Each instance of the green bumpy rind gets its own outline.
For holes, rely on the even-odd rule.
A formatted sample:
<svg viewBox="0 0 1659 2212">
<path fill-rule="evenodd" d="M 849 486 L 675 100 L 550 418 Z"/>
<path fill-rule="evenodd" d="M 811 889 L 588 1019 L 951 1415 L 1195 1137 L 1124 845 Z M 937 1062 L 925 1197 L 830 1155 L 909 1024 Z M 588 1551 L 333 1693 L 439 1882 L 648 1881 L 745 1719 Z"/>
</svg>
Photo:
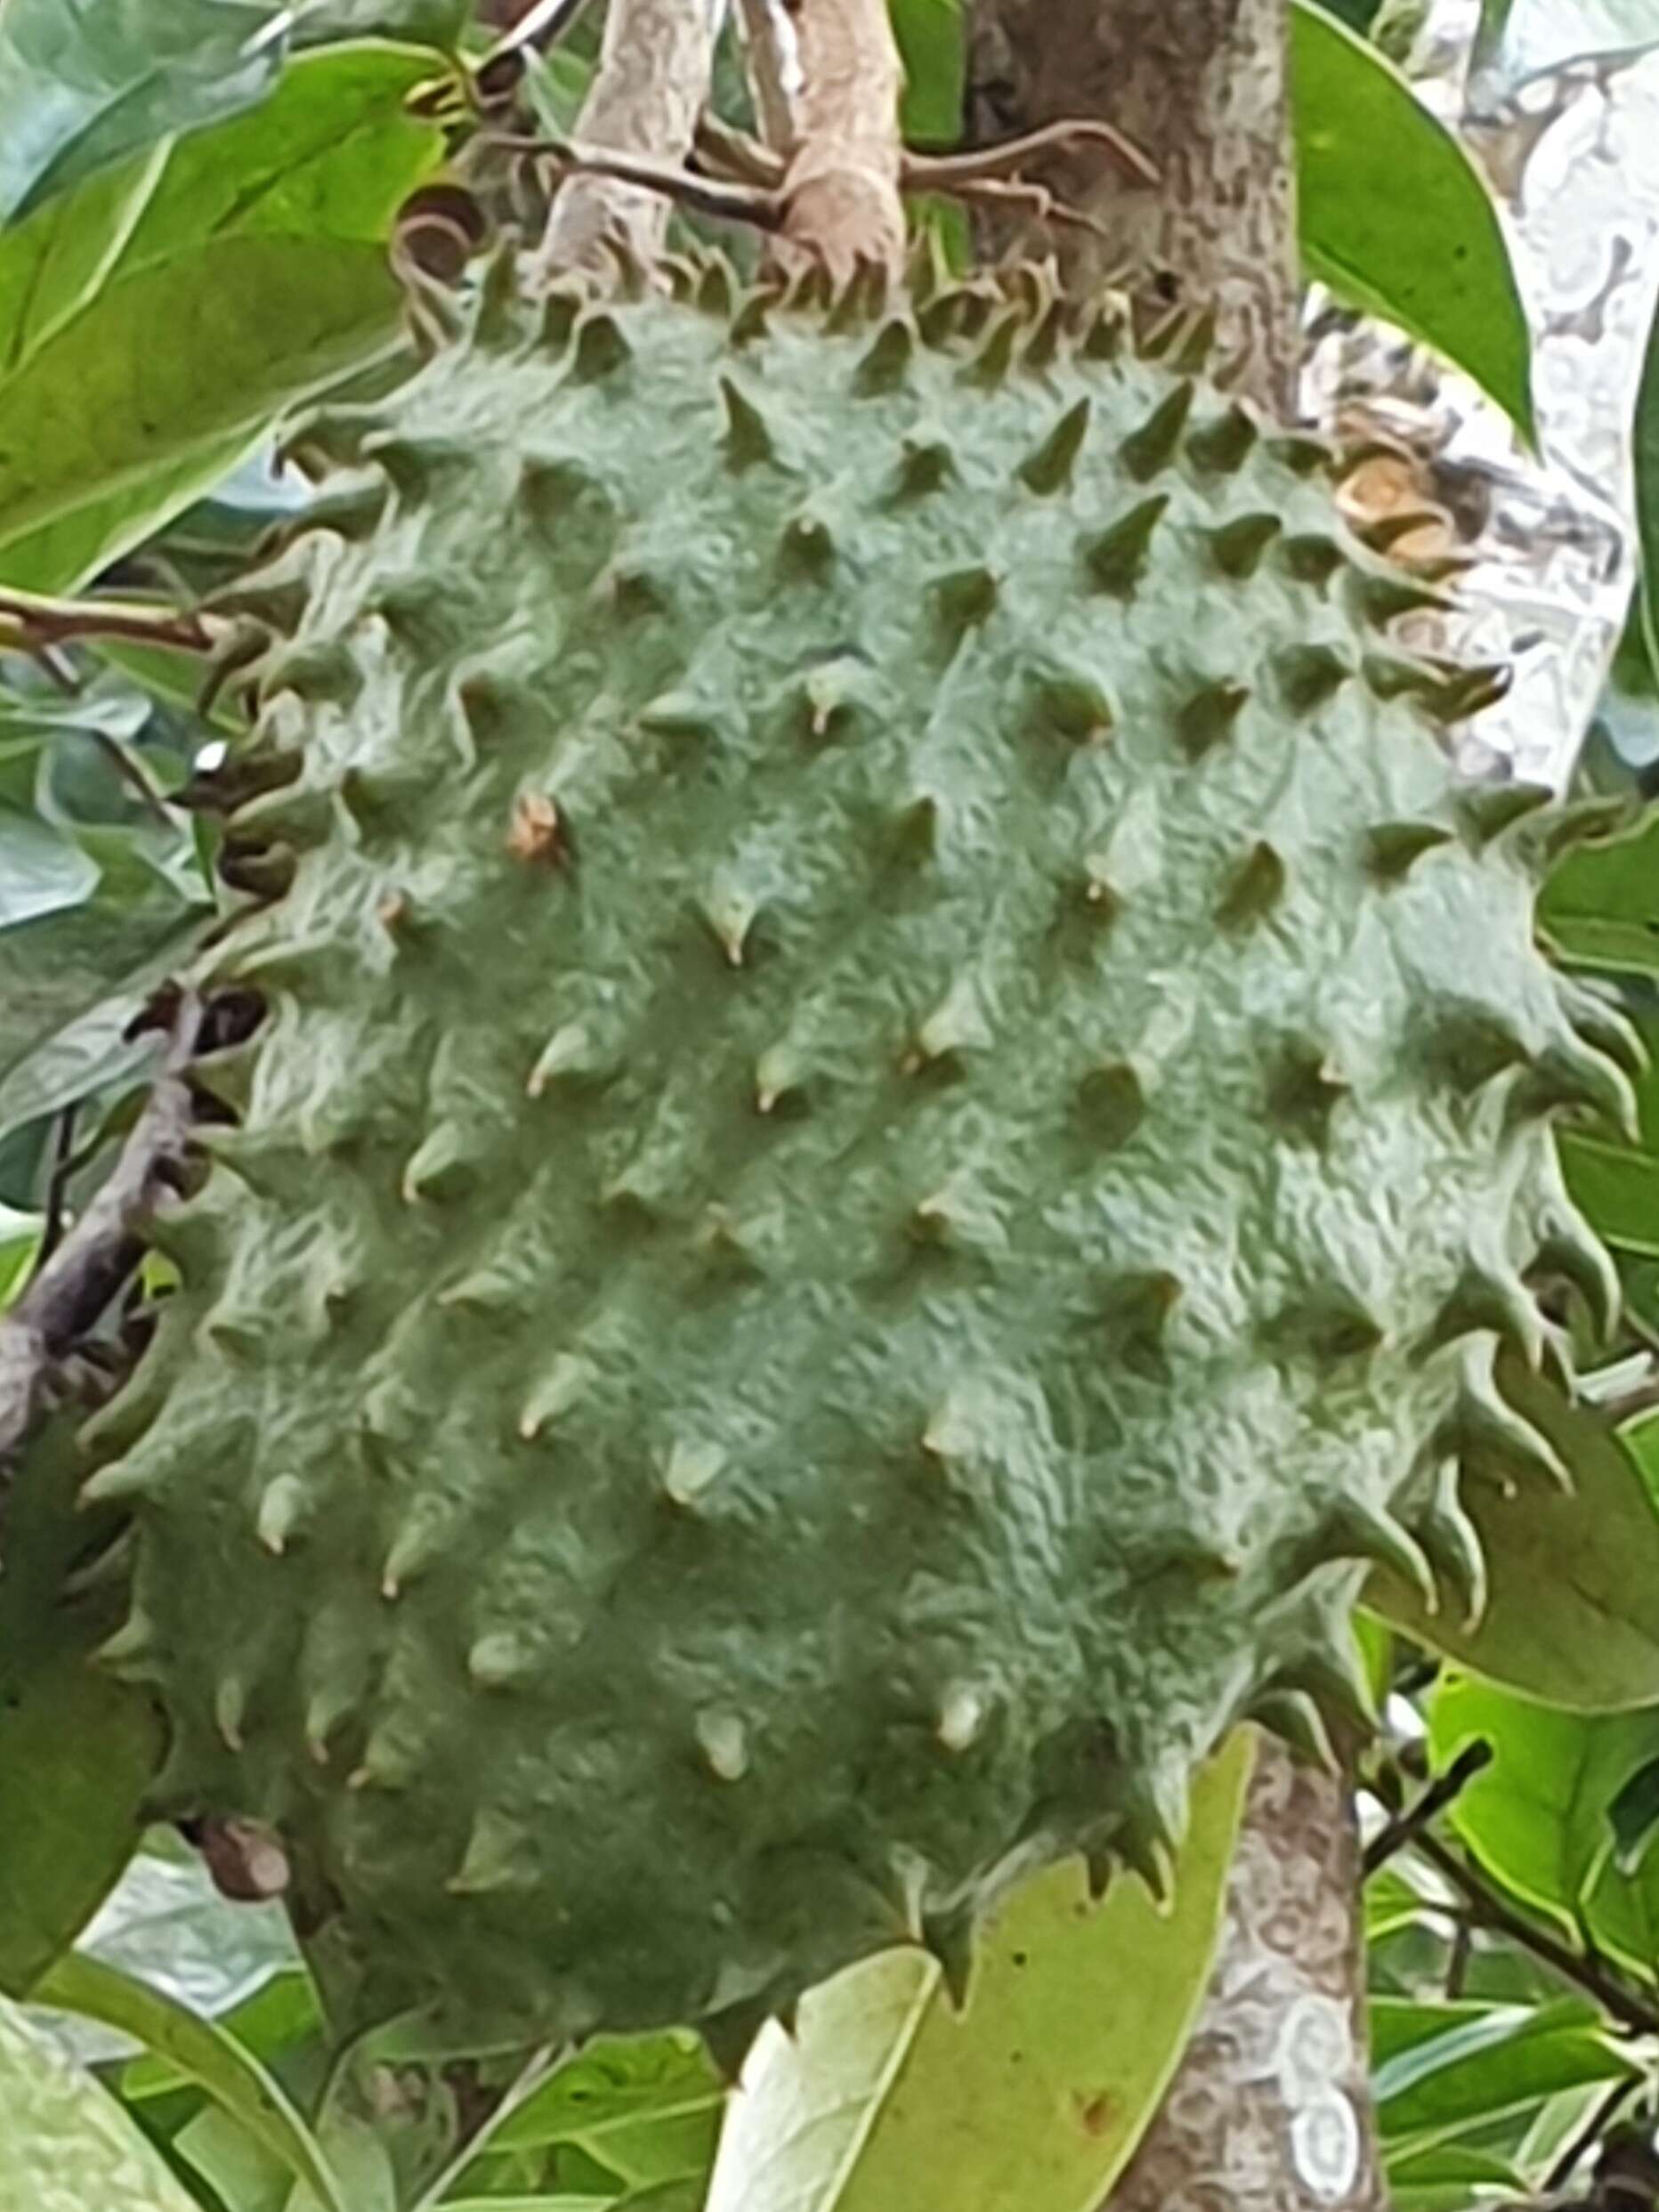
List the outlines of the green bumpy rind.
<svg viewBox="0 0 1659 2212">
<path fill-rule="evenodd" d="M 356 1962 L 366 2013 L 428 2004 L 480 2030 L 626 2028 L 775 2001 L 875 1947 L 922 1939 L 943 1950 L 1012 1871 L 1076 1849 L 1161 1878 L 1194 1762 L 1250 1712 L 1316 1749 L 1331 1709 L 1356 1702 L 1346 1611 L 1373 1561 L 1478 1601 L 1456 1466 L 1549 1480 L 1554 1461 L 1493 1387 L 1493 1355 L 1557 1349 L 1528 1285 L 1552 1269 L 1606 1307 L 1607 1265 L 1562 1191 L 1548 1120 L 1560 1107 L 1627 1114 L 1630 1085 L 1533 947 L 1532 900 L 1552 819 L 1530 793 L 1460 793 L 1432 729 L 1457 687 L 1386 634 L 1423 594 L 1343 532 L 1321 453 L 1124 344 L 1118 325 L 974 291 L 916 305 L 735 298 L 718 271 L 694 298 L 517 303 L 492 278 L 475 331 L 387 402 L 312 426 L 330 496 L 238 604 L 274 628 L 225 865 L 262 900 L 223 938 L 207 980 L 264 994 L 263 1030 L 219 1075 L 241 1119 L 207 1131 L 212 1174 L 156 1231 L 182 1276 L 139 1378 L 103 1418 L 94 1495 L 130 1500 L 140 1530 L 134 1610 L 107 1663 L 158 1686 L 174 1730 L 158 1807 L 265 1819 L 287 1836 L 303 1907 Z"/>
</svg>

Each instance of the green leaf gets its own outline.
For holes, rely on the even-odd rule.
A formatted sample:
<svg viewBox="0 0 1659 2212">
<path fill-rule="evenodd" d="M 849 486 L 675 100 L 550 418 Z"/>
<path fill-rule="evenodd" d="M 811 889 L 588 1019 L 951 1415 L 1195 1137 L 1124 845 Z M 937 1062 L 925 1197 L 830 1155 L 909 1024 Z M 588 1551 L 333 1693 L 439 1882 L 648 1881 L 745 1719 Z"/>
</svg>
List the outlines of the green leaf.
<svg viewBox="0 0 1659 2212">
<path fill-rule="evenodd" d="M 1461 368 L 1504 409 L 1528 439 L 1534 434 L 1528 326 L 1495 208 L 1469 158 L 1452 133 L 1418 101 L 1404 78 L 1382 56 L 1307 0 L 1291 10 L 1291 63 L 1302 254 L 1307 269 L 1349 303 L 1388 319 Z"/>
<path fill-rule="evenodd" d="M 254 44 L 275 8 L 269 0 L 100 0 L 91 8 L 79 0 L 6 0 L 0 20 L 0 223 L 11 219 L 113 159 L 171 134 L 229 114 L 259 98 L 273 82 L 282 57 L 279 45 Z"/>
<path fill-rule="evenodd" d="M 1458 1795 L 1450 1816 L 1457 1832 L 1484 1868 L 1522 1902 L 1559 1922 L 1572 1936 L 1586 1927 L 1602 1950 L 1646 1974 L 1659 1965 L 1659 1863 L 1649 1859 L 1636 1876 L 1623 1876 L 1614 1862 L 1609 1808 L 1633 1772 L 1659 1751 L 1659 1720 L 1650 1714 L 1591 1717 L 1565 1714 L 1476 1681 L 1451 1678 L 1438 1685 L 1428 1706 L 1429 1741 L 1437 1770 L 1444 1770 L 1471 1740 L 1485 1739 L 1495 1757 Z"/>
<path fill-rule="evenodd" d="M 82 903 L 97 884 L 98 870 L 78 846 L 32 816 L 12 808 L 0 807 L 0 930 Z"/>
<path fill-rule="evenodd" d="M 0 573 L 15 543 L 33 583 L 79 574 L 140 532 L 142 517 L 178 511 L 291 401 L 388 347 L 395 336 L 399 294 L 383 244 L 396 207 L 441 158 L 441 134 L 404 112 L 405 94 L 431 74 L 432 57 L 410 47 L 368 45 L 335 48 L 296 62 L 266 105 L 134 165 L 117 252 L 107 247 L 110 184 L 101 179 L 0 239 L 0 298 L 43 302 L 18 317 L 0 383 L 0 413 L 10 433 L 0 459 Z M 153 484 L 157 506 L 142 506 Z"/>
<path fill-rule="evenodd" d="M 1621 1872 L 1630 1874 L 1636 1871 L 1659 1828 L 1659 1749 L 1652 1759 L 1636 1770 L 1616 1793 L 1607 1809 L 1608 1824 L 1613 1833 L 1616 1862 Z"/>
<path fill-rule="evenodd" d="M 1557 1131 L 1559 1154 L 1569 1194 L 1604 1241 L 1622 1252 L 1644 1257 L 1659 1257 L 1659 1158 L 1646 1151 L 1639 1152 L 1573 1132 Z"/>
<path fill-rule="evenodd" d="M 49 596 L 69 596 L 189 508 L 242 458 L 263 434 L 263 425 L 253 432 L 241 430 L 107 497 L 92 499 L 8 541 L 0 553 L 0 571 L 8 585 Z"/>
<path fill-rule="evenodd" d="M 218 2025 L 246 2048 L 266 2062 L 312 2038 L 322 2028 L 322 2017 L 313 1985 L 303 1967 L 296 1965 L 273 1973 L 255 1993 L 219 2015 Z M 192 2078 L 174 2061 L 151 2052 L 132 2059 L 122 2070 L 119 2086 L 123 2100 L 130 2104 L 174 2093 Z"/>
<path fill-rule="evenodd" d="M 900 124 L 906 142 L 937 148 L 950 148 L 959 144 L 963 129 L 966 61 L 962 0 L 892 0 L 890 13 L 906 77 Z"/>
<path fill-rule="evenodd" d="M 1549 1438 L 1574 1479 L 1571 1496 L 1531 1481 L 1507 1497 L 1496 1484 L 1468 1475 L 1461 1494 L 1485 1547 L 1491 1595 L 1478 1626 L 1464 1626 L 1453 1604 L 1429 1615 L 1420 1594 L 1385 1572 L 1367 1584 L 1365 1604 L 1412 1638 L 1485 1677 L 1545 1702 L 1585 1712 L 1614 1712 L 1659 1702 L 1659 1516 L 1633 1442 L 1639 1434 L 1652 1449 L 1653 1422 L 1621 1435 L 1591 1412 L 1567 1404 L 1550 1386 L 1506 1361 L 1501 1372 L 1505 1396 Z"/>
<path fill-rule="evenodd" d="M 1623 836 L 1577 847 L 1553 867 L 1541 895 L 1537 918 L 1552 947 L 1569 964 L 1613 973 L 1640 976 L 1659 973 L 1659 814 L 1655 812 Z M 1659 527 L 1659 450 L 1655 450 L 1651 481 L 1655 508 L 1650 521 Z"/>
<path fill-rule="evenodd" d="M 0 1205 L 0 1314 L 14 1301 L 29 1278 L 41 1244 L 42 1228 L 37 1216 L 31 1226 L 19 1229 L 14 1225 L 30 1219 Z"/>
<path fill-rule="evenodd" d="M 557 2145 L 581 2150 L 630 2189 L 708 2172 L 724 2100 L 723 2087 L 700 2038 L 683 2032 L 634 2038 L 604 2039 L 562 2063 L 487 2136 L 491 2155 Z"/>
<path fill-rule="evenodd" d="M 983 1938 L 965 2012 L 952 2011 L 935 1964 L 913 1951 L 885 1952 L 807 1994 L 793 2041 L 774 2023 L 757 2038 L 726 2120 L 707 2208 L 714 2212 L 1090 2212 L 1127 2163 L 1178 2061 L 1208 1980 L 1252 1751 L 1249 1732 L 1240 1731 L 1199 1779 L 1169 1911 L 1161 1911 L 1137 1880 L 1116 1880 L 1099 1906 L 1089 1906 L 1079 1863 L 1051 1869 L 1014 1895 Z"/>
<path fill-rule="evenodd" d="M 0 1991 L 25 1996 L 86 1924 L 130 1859 L 142 1830 L 141 1805 L 164 1748 L 160 1721 L 146 1695 L 88 1666 L 88 1653 L 116 1628 L 125 1608 L 121 1592 L 86 1593 L 70 1604 L 64 1600 L 65 1577 L 89 1544 L 109 1540 L 109 1521 L 92 1526 L 75 1501 L 84 1473 L 74 1445 L 75 1421 L 67 1411 L 47 1422 L 31 1444 L 6 1515 L 5 1574 L 0 1580 Z"/>
<path fill-rule="evenodd" d="M 1416 2148 L 1384 2157 L 1391 2212 L 1466 2212 L 1481 2201 L 1479 2192 L 1499 2188 L 1516 2199 L 1526 2194 L 1526 2180 L 1513 2165 L 1488 2151 L 1447 2143 Z"/>
<path fill-rule="evenodd" d="M 198 2212 L 195 2201 L 172 2174 L 161 2156 L 99 2083 L 33 2030 L 17 2006 L 0 1997 L 0 2139 L 6 2159 L 0 2175 L 0 2212 Z"/>
<path fill-rule="evenodd" d="M 328 2212 L 350 2212 L 349 2202 L 319 2143 L 273 2076 L 218 2025 L 198 2016 L 161 1992 L 94 1957 L 72 1954 L 61 1959 L 33 1993 L 36 2002 L 82 2015 L 118 2030 L 169 2059 L 213 2095 L 224 2111 L 317 2198 Z"/>
<path fill-rule="evenodd" d="M 1437 2004 L 1382 1998 L 1374 2000 L 1371 2011 L 1373 2052 L 1372 2087 L 1380 2128 L 1390 2145 L 1422 2143 L 1540 2105 L 1554 2095 L 1586 2083 L 1641 2077 L 1641 2063 L 1615 2044 L 1593 2007 L 1574 1998 L 1541 2006 Z"/>
<path fill-rule="evenodd" d="M 285 2212 L 292 2190 L 292 2179 L 287 2168 L 266 2151 L 219 2107 L 209 2103 L 169 2138 L 174 2154 L 209 2184 L 219 2200 L 237 2212 Z"/>
</svg>

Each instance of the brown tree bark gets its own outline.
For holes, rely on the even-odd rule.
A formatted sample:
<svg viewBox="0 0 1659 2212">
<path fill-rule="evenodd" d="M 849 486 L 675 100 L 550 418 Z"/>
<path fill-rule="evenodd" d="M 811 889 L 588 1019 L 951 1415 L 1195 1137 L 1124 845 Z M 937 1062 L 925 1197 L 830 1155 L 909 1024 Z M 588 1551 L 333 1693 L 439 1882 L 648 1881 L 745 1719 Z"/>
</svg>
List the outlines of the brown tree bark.
<svg viewBox="0 0 1659 2212">
<path fill-rule="evenodd" d="M 1217 315 L 1223 378 L 1288 415 L 1295 409 L 1299 342 L 1284 0 L 976 0 L 971 35 L 967 119 L 972 140 L 987 143 L 1080 115 L 1107 120 L 1159 166 L 1157 190 L 1130 189 L 1081 154 L 1058 155 L 1034 175 L 1094 217 L 1101 231 L 1003 237 L 1002 245 L 1056 251 L 1070 283 L 1081 286 L 1130 260 L 1134 287 Z M 1110 2200 L 1112 2212 L 1376 2212 L 1386 2203 L 1367 2095 L 1364 1958 L 1356 1815 L 1348 1782 L 1309 1770 L 1273 1744 L 1262 1746 L 1228 1898 L 1226 1929 L 1205 2009 L 1164 2106 Z"/>
<path fill-rule="evenodd" d="M 1148 276 L 1156 271 L 1185 301 L 1217 311 L 1225 367 L 1220 373 L 1291 407 L 1299 352 L 1293 305 L 1294 207 L 1286 77 L 1284 0 L 978 0 L 972 20 L 967 119 L 971 139 L 983 144 L 1072 117 L 1098 117 L 1112 123 L 1160 168 L 1159 190 L 1125 191 L 1121 175 L 1083 150 L 1056 153 L 1030 173 L 1103 226 L 1099 236 L 1068 227 L 1049 242 L 1071 281 L 1083 284 L 1127 258 Z"/>
</svg>

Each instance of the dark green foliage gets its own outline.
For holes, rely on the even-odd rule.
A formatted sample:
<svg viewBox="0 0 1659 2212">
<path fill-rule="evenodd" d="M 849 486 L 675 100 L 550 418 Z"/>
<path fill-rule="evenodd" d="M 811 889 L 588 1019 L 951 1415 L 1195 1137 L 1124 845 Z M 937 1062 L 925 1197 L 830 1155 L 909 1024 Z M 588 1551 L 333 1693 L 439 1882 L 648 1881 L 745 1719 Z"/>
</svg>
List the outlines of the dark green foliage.
<svg viewBox="0 0 1659 2212">
<path fill-rule="evenodd" d="M 470 2024 L 553 2033 L 732 2013 L 896 1940 L 950 1940 L 1021 1866 L 1080 1848 L 1161 1880 L 1195 1761 L 1246 1712 L 1319 1750 L 1327 1714 L 1360 1705 L 1345 1618 L 1372 1564 L 1477 1594 L 1455 1493 L 1460 1463 L 1549 1481 L 1554 1457 L 1496 1391 L 1493 1355 L 1550 1343 L 1523 1279 L 1542 1260 L 1601 1295 L 1603 1263 L 1560 1187 L 1547 1117 L 1563 1106 L 1622 1113 L 1629 1084 L 1532 946 L 1532 903 L 1550 817 L 1462 807 L 1420 698 L 1366 671 L 1402 594 L 1342 530 L 1307 445 L 1255 436 L 1241 409 L 1091 334 L 1084 359 L 1048 315 L 938 297 L 914 344 L 875 303 L 757 305 L 704 279 L 684 304 L 620 299 L 490 321 L 380 410 L 325 425 L 336 493 L 391 482 L 378 524 L 302 534 L 255 592 L 285 628 L 264 668 L 255 754 L 277 770 L 230 829 L 262 895 L 218 946 L 211 973 L 269 999 L 250 1057 L 215 1075 L 241 1122 L 213 1130 L 206 1187 L 157 1227 L 184 1281 L 136 1381 L 106 1417 L 94 1495 L 131 1503 L 140 1525 L 134 1608 L 110 1664 L 158 1688 L 174 1730 L 158 1806 L 274 1820 L 289 1841 L 303 1910 L 360 1969 L 362 2014 L 433 2001 Z"/>
</svg>

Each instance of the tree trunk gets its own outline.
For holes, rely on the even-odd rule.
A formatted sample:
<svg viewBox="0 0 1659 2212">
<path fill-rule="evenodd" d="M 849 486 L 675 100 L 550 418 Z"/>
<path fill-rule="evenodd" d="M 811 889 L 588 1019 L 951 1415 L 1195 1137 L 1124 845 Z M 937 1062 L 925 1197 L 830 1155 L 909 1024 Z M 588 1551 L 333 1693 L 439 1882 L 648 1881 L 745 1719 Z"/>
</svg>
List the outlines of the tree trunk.
<svg viewBox="0 0 1659 2212">
<path fill-rule="evenodd" d="M 1016 234 L 998 243 L 1056 250 L 1073 286 L 1132 263 L 1132 286 L 1217 315 L 1224 379 L 1287 414 L 1294 411 L 1299 349 L 1293 190 L 1287 90 L 1285 0 L 977 0 L 970 35 L 969 137 L 982 144 L 1080 115 L 1110 121 L 1160 167 L 1159 188 L 1129 190 L 1078 154 L 1053 158 L 1041 180 L 1096 218 L 1101 236 L 1066 228 L 1049 240 Z M 1298 1765 L 1275 1744 L 1263 1744 L 1228 1895 L 1226 1928 L 1209 1998 L 1182 2067 L 1150 2132 L 1111 2197 L 1112 2212 L 1377 2212 L 1385 2203 L 1367 2095 L 1363 1938 L 1355 1809 L 1350 1785 Z"/>
<path fill-rule="evenodd" d="M 1104 226 L 1099 237 L 1068 225 L 1051 240 L 1070 283 L 1085 283 L 1127 259 L 1145 276 L 1159 273 L 1180 300 L 1217 311 L 1224 367 L 1218 373 L 1289 409 L 1294 402 L 1299 347 L 1294 298 L 1294 207 L 1286 83 L 1284 0 L 977 0 L 971 32 L 967 118 L 971 140 L 982 144 L 1072 117 L 1108 120 L 1160 168 L 1160 189 L 1125 190 L 1120 174 L 1083 150 L 1055 153 L 1030 173 Z"/>
</svg>

